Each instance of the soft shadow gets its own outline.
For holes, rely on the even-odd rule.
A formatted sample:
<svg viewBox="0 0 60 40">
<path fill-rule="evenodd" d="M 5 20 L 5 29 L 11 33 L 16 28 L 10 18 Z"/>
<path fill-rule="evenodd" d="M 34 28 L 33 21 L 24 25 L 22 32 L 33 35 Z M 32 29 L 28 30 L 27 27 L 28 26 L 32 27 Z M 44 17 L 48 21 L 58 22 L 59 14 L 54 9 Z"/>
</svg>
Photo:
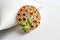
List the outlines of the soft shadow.
<svg viewBox="0 0 60 40">
<path fill-rule="evenodd" d="M 21 27 L 17 25 L 16 25 L 11 28 L 0 31 L 0 39 L 1 39 L 6 35 L 9 33 L 15 32 L 20 36 L 22 37 L 23 36 L 27 34 L 27 33 L 21 31 Z"/>
</svg>

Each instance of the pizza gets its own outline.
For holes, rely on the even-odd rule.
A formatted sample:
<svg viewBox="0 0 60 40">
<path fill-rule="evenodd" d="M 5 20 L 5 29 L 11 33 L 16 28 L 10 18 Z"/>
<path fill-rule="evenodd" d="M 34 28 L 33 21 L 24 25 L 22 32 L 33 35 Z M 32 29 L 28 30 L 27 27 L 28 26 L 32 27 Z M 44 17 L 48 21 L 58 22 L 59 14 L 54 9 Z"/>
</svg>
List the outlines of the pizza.
<svg viewBox="0 0 60 40">
<path fill-rule="evenodd" d="M 40 23 L 41 17 L 39 12 L 38 9 L 33 6 L 29 5 L 25 5 L 23 6 L 18 10 L 17 15 L 17 23 L 21 26 L 22 26 L 24 31 L 26 32 L 30 32 L 29 31 L 34 29 L 37 28 Z"/>
</svg>

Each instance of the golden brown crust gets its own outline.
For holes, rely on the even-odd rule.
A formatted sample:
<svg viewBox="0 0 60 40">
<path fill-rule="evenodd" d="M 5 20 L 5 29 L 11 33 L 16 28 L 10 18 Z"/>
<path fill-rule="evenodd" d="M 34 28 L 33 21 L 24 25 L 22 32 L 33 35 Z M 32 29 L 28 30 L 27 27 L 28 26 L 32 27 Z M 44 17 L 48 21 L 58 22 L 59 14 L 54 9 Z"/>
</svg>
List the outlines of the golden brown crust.
<svg viewBox="0 0 60 40">
<path fill-rule="evenodd" d="M 30 29 L 33 29 L 37 27 L 39 27 L 37 26 L 41 23 L 40 22 L 41 17 L 39 12 L 34 6 L 26 5 L 22 7 L 21 6 L 21 10 L 20 8 L 17 14 L 17 18 L 18 22 L 23 21 L 27 21 L 26 18 L 27 20 L 27 16 L 31 16 L 32 17 L 33 15 L 34 22 L 33 20 L 33 25 L 29 26 L 32 28 Z"/>
</svg>

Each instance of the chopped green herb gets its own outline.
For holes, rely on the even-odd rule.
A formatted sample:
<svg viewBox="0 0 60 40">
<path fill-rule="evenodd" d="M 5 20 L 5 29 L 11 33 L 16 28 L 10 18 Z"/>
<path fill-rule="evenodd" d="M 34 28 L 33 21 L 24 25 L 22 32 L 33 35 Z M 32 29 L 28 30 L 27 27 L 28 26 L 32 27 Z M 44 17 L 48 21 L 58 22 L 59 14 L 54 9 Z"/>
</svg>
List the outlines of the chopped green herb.
<svg viewBox="0 0 60 40">
<path fill-rule="evenodd" d="M 19 25 L 24 26 L 28 25 L 24 22 L 20 22 Z"/>
<path fill-rule="evenodd" d="M 28 22 L 31 26 L 33 22 L 33 19 L 32 18 L 28 18 Z"/>
</svg>

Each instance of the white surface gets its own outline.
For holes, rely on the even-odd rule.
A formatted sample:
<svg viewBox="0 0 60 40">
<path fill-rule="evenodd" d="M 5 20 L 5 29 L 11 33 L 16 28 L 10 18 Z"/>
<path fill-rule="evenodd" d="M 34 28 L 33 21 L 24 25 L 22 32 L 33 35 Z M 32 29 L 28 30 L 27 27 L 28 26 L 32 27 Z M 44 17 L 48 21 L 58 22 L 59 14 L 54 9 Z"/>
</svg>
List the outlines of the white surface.
<svg viewBox="0 0 60 40">
<path fill-rule="evenodd" d="M 60 40 L 60 3 L 58 4 L 58 2 L 55 3 L 55 2 L 52 3 L 50 1 L 46 1 L 44 2 L 44 0 L 43 1 L 40 1 L 43 6 L 42 10 L 41 11 L 42 20 L 41 20 L 41 23 L 38 28 L 33 31 L 27 34 L 22 34 L 21 32 L 19 33 L 18 30 L 17 30 L 18 28 L 15 27 L 15 28 L 9 29 L 10 30 L 0 31 L 0 40 Z M 37 1 L 39 3 L 39 1 Z M 58 0 L 55 0 L 58 1 Z M 44 3 L 43 2 L 44 2 Z M 51 4 L 50 3 L 51 3 Z"/>
</svg>

